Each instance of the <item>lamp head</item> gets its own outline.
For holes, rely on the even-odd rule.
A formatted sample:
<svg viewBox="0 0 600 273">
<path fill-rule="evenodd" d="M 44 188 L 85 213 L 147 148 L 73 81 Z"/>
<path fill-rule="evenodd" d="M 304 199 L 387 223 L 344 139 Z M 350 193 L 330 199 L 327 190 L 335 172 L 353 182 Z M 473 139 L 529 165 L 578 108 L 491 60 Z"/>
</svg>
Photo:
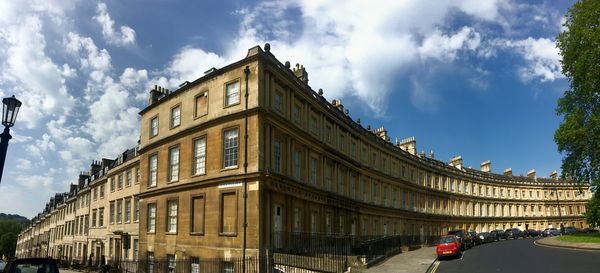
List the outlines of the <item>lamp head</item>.
<svg viewBox="0 0 600 273">
<path fill-rule="evenodd" d="M 3 104 L 2 120 L 2 124 L 7 127 L 12 127 L 15 123 L 18 112 L 22 104 L 18 99 L 16 99 L 14 95 L 11 97 L 7 97 L 2 100 Z"/>
</svg>

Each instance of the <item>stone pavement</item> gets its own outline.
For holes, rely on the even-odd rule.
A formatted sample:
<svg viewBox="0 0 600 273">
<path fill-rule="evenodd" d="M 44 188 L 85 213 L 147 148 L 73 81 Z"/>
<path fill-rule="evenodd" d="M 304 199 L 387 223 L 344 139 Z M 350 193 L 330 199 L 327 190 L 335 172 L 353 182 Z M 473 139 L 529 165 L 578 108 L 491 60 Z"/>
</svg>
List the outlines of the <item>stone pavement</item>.
<svg viewBox="0 0 600 273">
<path fill-rule="evenodd" d="M 544 237 L 546 238 L 539 239 L 535 241 L 535 244 L 543 246 L 553 247 L 568 248 L 572 249 L 589 250 L 595 250 L 600 251 L 600 244 L 596 243 L 579 243 L 565 242 L 557 240 L 557 237 Z"/>
<path fill-rule="evenodd" d="M 429 267 L 435 260 L 437 256 L 435 251 L 436 247 L 425 247 L 411 251 L 407 251 L 389 258 L 380 263 L 362 271 L 366 273 L 425 273 Z"/>
</svg>

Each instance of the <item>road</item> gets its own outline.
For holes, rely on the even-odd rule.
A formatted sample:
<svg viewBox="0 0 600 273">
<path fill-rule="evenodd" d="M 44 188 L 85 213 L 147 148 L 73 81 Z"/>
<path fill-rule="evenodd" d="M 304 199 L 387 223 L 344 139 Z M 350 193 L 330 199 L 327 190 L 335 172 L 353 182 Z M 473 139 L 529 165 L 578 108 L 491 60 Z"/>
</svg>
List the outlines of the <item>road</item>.
<svg viewBox="0 0 600 273">
<path fill-rule="evenodd" d="M 600 272 L 600 251 L 587 251 L 571 250 L 552 248 L 535 245 L 532 238 L 524 239 L 503 241 L 477 246 L 463 253 L 463 257 L 459 259 L 445 260 L 439 261 L 439 265 L 434 264 L 430 273 L 486 273 L 490 272 L 539 273 L 575 273 Z"/>
</svg>

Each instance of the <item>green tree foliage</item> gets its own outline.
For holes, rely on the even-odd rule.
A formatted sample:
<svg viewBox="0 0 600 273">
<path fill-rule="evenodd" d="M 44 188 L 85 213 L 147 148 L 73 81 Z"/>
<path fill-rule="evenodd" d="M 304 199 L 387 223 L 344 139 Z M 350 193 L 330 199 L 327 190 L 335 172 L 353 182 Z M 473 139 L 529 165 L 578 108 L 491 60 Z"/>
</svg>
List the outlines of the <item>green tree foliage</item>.
<svg viewBox="0 0 600 273">
<path fill-rule="evenodd" d="M 13 220 L 0 220 L 0 257 L 5 256 L 10 257 L 14 256 L 16 248 L 17 236 L 22 229 L 22 225 L 20 222 Z"/>
<path fill-rule="evenodd" d="M 562 169 L 562 176 L 571 178 L 578 182 L 585 184 L 589 183 L 597 189 L 600 184 L 599 178 L 600 174 L 600 0 L 581 0 L 572 6 L 566 15 L 565 30 L 557 37 L 557 46 L 562 57 L 562 71 L 570 83 L 570 87 L 558 101 L 557 114 L 563 116 L 563 120 L 556 132 L 554 137 L 559 150 L 563 154 Z M 596 201 L 588 203 L 587 223 L 598 225 L 600 221 L 598 217 L 600 209 L 596 190 L 593 196 Z"/>
</svg>

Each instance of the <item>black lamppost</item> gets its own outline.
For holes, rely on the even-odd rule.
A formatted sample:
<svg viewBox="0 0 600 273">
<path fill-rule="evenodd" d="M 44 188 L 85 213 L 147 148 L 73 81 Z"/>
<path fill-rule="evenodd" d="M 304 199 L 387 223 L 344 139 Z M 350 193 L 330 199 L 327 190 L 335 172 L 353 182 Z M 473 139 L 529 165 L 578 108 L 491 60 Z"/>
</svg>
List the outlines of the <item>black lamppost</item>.
<svg viewBox="0 0 600 273">
<path fill-rule="evenodd" d="M 5 127 L 3 132 L 0 136 L 0 182 L 1 180 L 9 141 L 12 137 L 9 128 L 13 126 L 16 120 L 17 115 L 22 103 L 13 95 L 12 97 L 5 98 L 2 100 L 3 106 L 2 119 L 2 123 Z"/>
</svg>

